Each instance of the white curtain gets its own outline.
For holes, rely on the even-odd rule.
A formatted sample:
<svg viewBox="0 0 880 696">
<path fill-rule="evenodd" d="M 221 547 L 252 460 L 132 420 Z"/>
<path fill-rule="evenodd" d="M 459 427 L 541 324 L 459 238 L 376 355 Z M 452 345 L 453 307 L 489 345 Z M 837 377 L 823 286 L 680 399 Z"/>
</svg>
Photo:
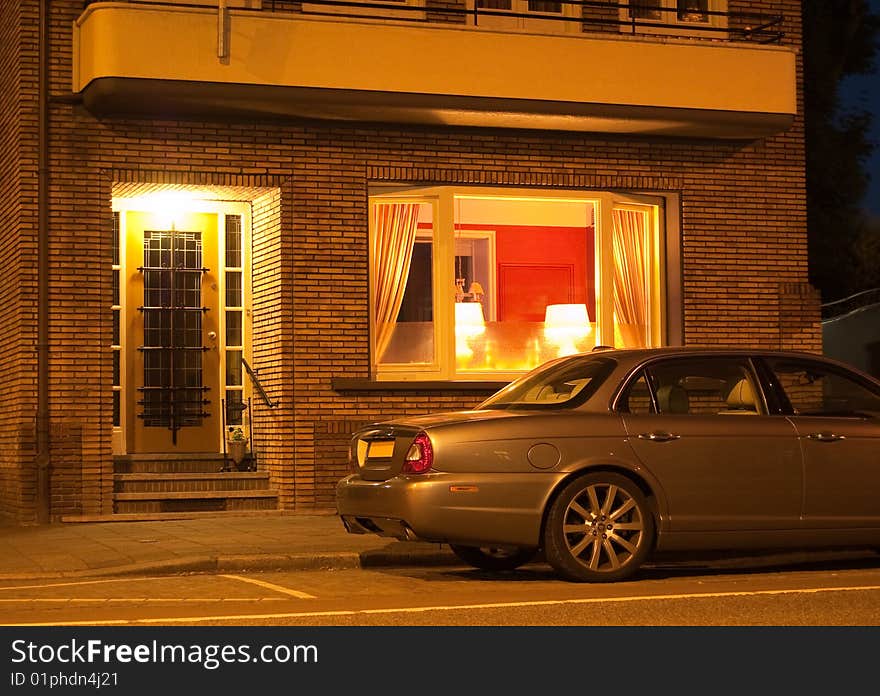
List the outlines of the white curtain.
<svg viewBox="0 0 880 696">
<path fill-rule="evenodd" d="M 647 333 L 648 315 L 647 260 L 648 256 L 647 241 L 647 215 L 639 211 L 623 209 L 612 209 L 614 265 L 614 301 L 615 317 L 624 347 L 644 347 L 648 346 Z"/>
<path fill-rule="evenodd" d="M 371 256 L 375 277 L 374 313 L 377 362 L 381 362 L 382 356 L 387 348 L 394 330 L 406 287 L 416 236 L 419 213 L 419 203 L 378 203 L 374 205 L 375 225 L 372 241 Z"/>
</svg>

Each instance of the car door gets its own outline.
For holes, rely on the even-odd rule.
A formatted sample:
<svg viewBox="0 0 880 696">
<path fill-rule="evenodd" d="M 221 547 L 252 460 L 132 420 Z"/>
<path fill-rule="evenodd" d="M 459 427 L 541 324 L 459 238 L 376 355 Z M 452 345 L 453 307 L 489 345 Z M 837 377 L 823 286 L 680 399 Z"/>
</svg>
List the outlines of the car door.
<svg viewBox="0 0 880 696">
<path fill-rule="evenodd" d="M 817 359 L 767 358 L 767 363 L 784 394 L 790 414 L 789 419 L 797 429 L 804 455 L 805 477 L 805 526 L 816 529 L 829 528 L 880 528 L 880 385 L 836 364 Z"/>
<path fill-rule="evenodd" d="M 636 374 L 617 404 L 628 435 L 628 442 L 638 458 L 660 481 L 667 500 L 671 532 L 798 529 L 802 505 L 802 460 L 796 430 L 783 415 L 769 415 L 760 383 L 748 357 L 690 356 L 662 359 L 649 364 Z"/>
</svg>

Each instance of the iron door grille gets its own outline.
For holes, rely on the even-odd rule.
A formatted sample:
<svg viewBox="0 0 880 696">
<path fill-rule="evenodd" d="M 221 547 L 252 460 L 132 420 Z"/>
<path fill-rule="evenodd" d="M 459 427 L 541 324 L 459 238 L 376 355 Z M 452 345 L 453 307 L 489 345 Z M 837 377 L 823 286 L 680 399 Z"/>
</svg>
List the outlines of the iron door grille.
<svg viewBox="0 0 880 696">
<path fill-rule="evenodd" d="M 207 387 L 203 383 L 203 353 L 209 349 L 202 344 L 202 318 L 208 308 L 202 305 L 202 277 L 209 269 L 203 267 L 201 232 L 171 231 L 144 231 L 144 265 L 138 269 L 144 276 L 144 305 L 138 308 L 143 317 L 144 343 L 139 347 L 144 359 L 142 398 L 138 403 L 143 408 L 139 416 L 147 427 L 165 427 L 170 429 L 175 443 L 177 431 L 184 427 L 200 426 L 208 413 Z"/>
</svg>

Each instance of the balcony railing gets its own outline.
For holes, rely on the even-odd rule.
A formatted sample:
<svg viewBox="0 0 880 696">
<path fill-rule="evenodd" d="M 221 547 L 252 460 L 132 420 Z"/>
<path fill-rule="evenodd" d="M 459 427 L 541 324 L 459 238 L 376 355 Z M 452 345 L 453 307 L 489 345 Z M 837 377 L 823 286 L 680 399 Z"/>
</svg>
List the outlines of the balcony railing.
<svg viewBox="0 0 880 696">
<path fill-rule="evenodd" d="M 315 16 L 329 16 L 355 19 L 388 20 L 460 25 L 470 23 L 478 27 L 486 24 L 486 19 L 501 18 L 546 22 L 548 26 L 559 23 L 580 24 L 584 33 L 605 32 L 627 35 L 682 37 L 723 41 L 735 41 L 759 43 L 779 43 L 784 36 L 782 29 L 784 18 L 782 14 L 751 12 L 700 10 L 695 13 L 704 21 L 665 21 L 661 18 L 680 17 L 677 7 L 639 3 L 617 3 L 598 0 L 550 0 L 541 4 L 560 7 L 560 12 L 517 12 L 479 5 L 492 4 L 494 0 L 468 0 L 469 8 L 464 2 L 459 6 L 436 4 L 429 0 L 417 5 L 404 2 L 367 2 L 355 0 L 263 0 L 261 8 L 229 7 L 241 12 L 292 12 Z M 164 3 L 159 0 L 128 0 L 134 4 L 158 6 L 172 4 L 177 7 L 217 7 L 223 11 L 227 10 L 227 2 Z M 573 7 L 575 16 L 565 16 L 561 6 Z M 645 16 L 659 12 L 660 21 Z M 100 0 L 86 0 L 86 6 Z"/>
</svg>

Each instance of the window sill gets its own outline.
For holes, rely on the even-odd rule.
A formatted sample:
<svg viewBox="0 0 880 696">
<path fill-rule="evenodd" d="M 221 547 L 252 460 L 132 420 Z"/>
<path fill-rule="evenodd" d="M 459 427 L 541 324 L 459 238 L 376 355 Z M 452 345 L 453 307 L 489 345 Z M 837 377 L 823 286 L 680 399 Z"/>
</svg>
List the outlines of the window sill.
<svg viewBox="0 0 880 696">
<path fill-rule="evenodd" d="M 431 391 L 484 392 L 489 392 L 493 393 L 508 385 L 510 381 L 453 381 L 449 380 L 437 381 L 422 380 L 402 381 L 383 381 L 355 378 L 331 378 L 331 388 L 336 392 L 371 392 L 404 391 L 422 392 Z"/>
</svg>

